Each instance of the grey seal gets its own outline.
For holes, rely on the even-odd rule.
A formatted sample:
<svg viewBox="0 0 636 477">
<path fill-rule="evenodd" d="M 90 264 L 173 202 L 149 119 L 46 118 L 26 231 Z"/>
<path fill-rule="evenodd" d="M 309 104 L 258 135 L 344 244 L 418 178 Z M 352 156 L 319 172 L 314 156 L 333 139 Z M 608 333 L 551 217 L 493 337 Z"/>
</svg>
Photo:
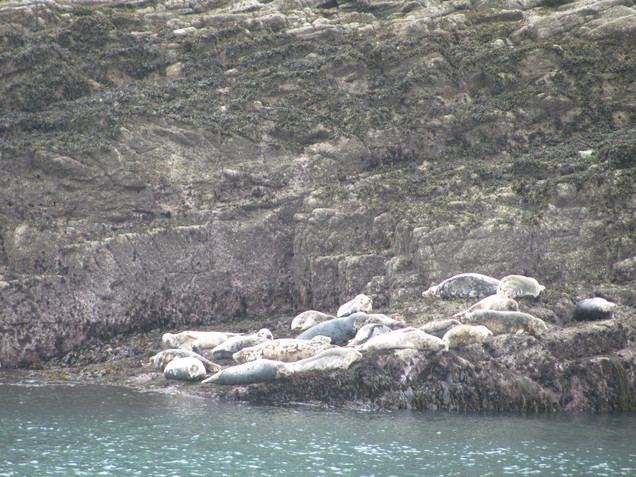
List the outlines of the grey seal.
<svg viewBox="0 0 636 477">
<path fill-rule="evenodd" d="M 611 318 L 616 304 L 609 301 L 601 297 L 593 297 L 595 298 L 590 298 L 579 301 L 576 306 L 573 317 L 575 321 L 586 321 L 607 319 Z"/>
<path fill-rule="evenodd" d="M 204 365 L 199 359 L 192 357 L 184 357 L 180 358 L 176 358 L 170 361 L 166 366 L 164 370 L 164 378 L 189 381 L 197 381 L 203 379 L 206 375 L 206 371 Z"/>
<path fill-rule="evenodd" d="M 375 323 L 371 323 L 363 326 L 359 329 L 354 338 L 350 340 L 347 344 L 348 347 L 353 347 L 364 343 L 374 336 L 385 333 L 389 333 L 393 330 L 387 326 L 383 324 Z"/>
<path fill-rule="evenodd" d="M 439 351 L 447 348 L 440 338 L 428 334 L 418 328 L 410 327 L 397 330 L 375 336 L 364 343 L 353 348 L 362 352 L 366 352 L 390 349 L 404 349 L 411 348 L 421 350 L 432 350 Z"/>
<path fill-rule="evenodd" d="M 282 339 L 270 340 L 258 345 L 244 348 L 233 355 L 234 361 L 241 363 L 251 361 L 258 359 L 268 359 L 289 362 L 301 360 L 315 355 L 322 351 L 333 347 L 330 337 L 319 335 L 310 340 L 292 339 Z"/>
<path fill-rule="evenodd" d="M 452 316 L 459 317 L 466 315 L 466 314 L 476 310 L 485 310 L 508 311 L 519 311 L 519 305 L 515 300 L 503 295 L 496 294 L 484 298 L 467 309 Z"/>
<path fill-rule="evenodd" d="M 257 345 L 273 339 L 273 335 L 269 329 L 264 328 L 255 333 L 250 335 L 238 336 L 234 336 L 212 349 L 212 359 L 232 359 L 233 354 L 244 348 Z"/>
<path fill-rule="evenodd" d="M 406 325 L 403 321 L 394 319 L 386 315 L 377 313 L 356 312 L 351 315 L 356 317 L 355 321 L 353 325 L 356 331 L 360 329 L 364 326 L 368 324 L 379 324 L 384 325 L 392 329 L 402 328 Z"/>
<path fill-rule="evenodd" d="M 162 341 L 163 346 L 167 348 L 178 348 L 190 350 L 196 349 L 200 350 L 205 349 L 211 349 L 217 346 L 231 337 L 239 334 L 235 333 L 210 331 L 192 331 L 188 330 L 176 334 L 168 333 L 163 334 Z"/>
<path fill-rule="evenodd" d="M 322 322 L 336 318 L 335 316 L 313 310 L 309 310 L 299 314 L 292 320 L 291 327 L 292 331 L 303 331 L 313 326 Z"/>
<path fill-rule="evenodd" d="M 259 383 L 272 381 L 280 376 L 279 369 L 283 363 L 280 361 L 262 359 L 248 362 L 229 367 L 202 381 L 203 384 L 212 383 L 226 385 L 241 385 Z"/>
<path fill-rule="evenodd" d="M 544 321 L 529 314 L 520 312 L 508 311 L 478 310 L 466 314 L 463 319 L 464 323 L 475 324 L 480 324 L 485 326 L 496 335 L 499 334 L 528 332 L 533 335 L 540 335 L 548 329 Z"/>
<path fill-rule="evenodd" d="M 481 343 L 494 334 L 486 327 L 482 325 L 473 325 L 465 324 L 454 327 L 445 334 L 442 339 L 448 349 L 453 349 L 475 343 Z"/>
<path fill-rule="evenodd" d="M 372 305 L 373 301 L 371 297 L 363 294 L 359 294 L 354 298 L 350 301 L 344 304 L 338 309 L 336 317 L 344 317 L 356 312 L 362 311 L 366 312 L 370 312 L 372 309 Z"/>
<path fill-rule="evenodd" d="M 336 347 L 321 352 L 309 358 L 290 363 L 284 363 L 279 369 L 279 375 L 284 376 L 315 371 L 326 371 L 340 369 L 347 369 L 355 362 L 362 358 L 362 354 L 358 351 L 352 348 L 340 348 Z"/>
<path fill-rule="evenodd" d="M 478 273 L 462 273 L 449 278 L 434 286 L 432 286 L 422 294 L 424 297 L 433 296 L 445 299 L 464 298 L 481 298 L 495 294 L 500 284 L 500 280 Z"/>
<path fill-rule="evenodd" d="M 304 332 L 297 336 L 297 339 L 309 340 L 319 335 L 323 335 L 331 338 L 331 343 L 338 345 L 346 343 L 355 336 L 356 330 L 354 326 L 357 318 L 355 314 L 342 318 L 337 318 L 320 323 L 304 331 Z"/>
<path fill-rule="evenodd" d="M 202 362 L 206 370 L 213 373 L 218 372 L 221 368 L 221 366 L 213 362 L 193 351 L 181 349 L 167 349 L 158 353 L 151 358 L 151 363 L 158 367 L 163 371 L 170 361 L 177 358 L 192 357 L 197 359 Z"/>
<path fill-rule="evenodd" d="M 455 319 L 446 319 L 444 320 L 434 320 L 425 324 L 421 326 L 420 325 L 420 329 L 429 334 L 437 337 L 441 338 L 451 329 L 462 324 L 460 321 Z"/>
<path fill-rule="evenodd" d="M 527 297 L 538 297 L 541 292 L 545 289 L 545 286 L 539 284 L 537 280 L 531 277 L 520 275 L 508 275 L 502 279 L 500 284 L 497 290 L 497 294 L 513 299 Z"/>
</svg>

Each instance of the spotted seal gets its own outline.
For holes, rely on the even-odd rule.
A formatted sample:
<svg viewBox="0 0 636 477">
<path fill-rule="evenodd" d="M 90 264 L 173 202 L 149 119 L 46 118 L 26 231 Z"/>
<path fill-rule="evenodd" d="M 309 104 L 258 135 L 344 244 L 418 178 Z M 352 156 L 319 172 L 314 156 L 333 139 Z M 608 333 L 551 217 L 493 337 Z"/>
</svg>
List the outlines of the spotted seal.
<svg viewBox="0 0 636 477">
<path fill-rule="evenodd" d="M 355 316 L 355 321 L 353 325 L 356 331 L 368 324 L 380 324 L 393 329 L 403 328 L 406 325 L 403 321 L 395 319 L 383 314 L 378 313 L 356 312 L 348 316 Z"/>
<path fill-rule="evenodd" d="M 478 273 L 462 273 L 449 278 L 436 285 L 432 286 L 421 295 L 424 297 L 439 297 L 444 299 L 467 298 L 481 298 L 495 294 L 500 284 L 500 280 Z"/>
<path fill-rule="evenodd" d="M 237 336 L 237 333 L 210 331 L 184 331 L 176 334 L 168 333 L 163 334 L 162 339 L 163 346 L 167 348 L 178 348 L 190 350 L 196 348 L 200 350 L 205 349 L 212 349 L 233 336 Z"/>
<path fill-rule="evenodd" d="M 528 332 L 533 335 L 540 335 L 548 329 L 544 321 L 529 314 L 520 312 L 510 311 L 476 310 L 465 315 L 462 320 L 464 323 L 485 325 L 495 335 L 499 334 Z"/>
<path fill-rule="evenodd" d="M 516 301 L 503 295 L 496 294 L 484 298 L 465 310 L 453 315 L 455 317 L 461 317 L 473 311 L 480 310 L 509 311 L 519 311 L 519 306 Z"/>
<path fill-rule="evenodd" d="M 403 349 L 410 348 L 422 350 L 440 350 L 445 349 L 445 345 L 440 338 L 428 334 L 418 328 L 410 327 L 397 330 L 375 336 L 364 343 L 353 348 L 362 352 L 366 352 L 390 349 Z"/>
<path fill-rule="evenodd" d="M 164 375 L 166 379 L 172 379 L 190 381 L 197 381 L 203 379 L 206 375 L 206 371 L 204 365 L 199 359 L 192 357 L 180 357 L 172 360 L 167 364 L 164 370 Z"/>
<path fill-rule="evenodd" d="M 520 275 L 508 275 L 502 279 L 500 284 L 497 290 L 497 294 L 513 299 L 528 297 L 538 297 L 541 292 L 545 289 L 545 286 L 539 284 L 537 280 L 531 277 Z"/>
<path fill-rule="evenodd" d="M 242 363 L 259 359 L 268 359 L 286 362 L 290 362 L 308 358 L 324 350 L 334 347 L 331 343 L 331 339 L 326 336 L 318 335 L 310 340 L 292 339 L 282 339 L 270 340 L 255 346 L 247 347 L 240 350 L 232 355 L 235 362 Z"/>
<path fill-rule="evenodd" d="M 297 339 L 310 340 L 316 336 L 321 335 L 331 338 L 332 344 L 340 345 L 346 343 L 355 336 L 356 330 L 354 326 L 357 318 L 356 314 L 341 318 L 337 318 L 320 323 L 306 330 L 296 337 Z"/>
<path fill-rule="evenodd" d="M 464 324 L 452 328 L 443 336 L 442 340 L 449 350 L 475 343 L 481 343 L 494 334 L 486 327 L 482 325 L 476 325 Z"/>
<path fill-rule="evenodd" d="M 259 359 L 240 364 L 226 368 L 221 371 L 202 381 L 202 384 L 211 383 L 225 385 L 242 385 L 266 382 L 271 381 L 281 376 L 279 369 L 284 363 L 279 361 L 264 359 Z"/>
<path fill-rule="evenodd" d="M 232 359 L 233 354 L 244 348 L 257 345 L 273 339 L 273 335 L 269 329 L 264 328 L 255 333 L 250 335 L 236 336 L 230 338 L 211 350 L 212 359 Z"/>
<path fill-rule="evenodd" d="M 279 374 L 282 376 L 288 376 L 292 374 L 296 374 L 315 371 L 326 371 L 340 369 L 347 369 L 355 362 L 362 358 L 362 353 L 352 348 L 343 348 L 335 347 L 323 351 L 311 357 L 294 362 L 286 363 L 279 367 Z"/>
<path fill-rule="evenodd" d="M 207 371 L 214 373 L 220 371 L 221 366 L 192 351 L 181 349 L 168 349 L 162 351 L 151 357 L 151 363 L 163 371 L 169 362 L 177 358 L 192 357 L 200 360 Z"/>
<path fill-rule="evenodd" d="M 593 297 L 595 298 L 590 298 L 579 301 L 576 306 L 573 317 L 575 321 L 586 321 L 607 319 L 611 318 L 616 304 L 609 301 L 601 297 Z"/>
<path fill-rule="evenodd" d="M 372 298 L 368 296 L 363 294 L 359 294 L 354 298 L 350 301 L 344 304 L 338 309 L 336 317 L 344 317 L 360 311 L 367 312 L 371 312 L 373 302 Z"/>
<path fill-rule="evenodd" d="M 444 320 L 434 320 L 427 323 L 421 326 L 420 325 L 420 329 L 429 334 L 436 337 L 441 338 L 451 329 L 456 326 L 462 325 L 460 321 L 455 319 L 446 319 Z"/>
<path fill-rule="evenodd" d="M 335 316 L 313 310 L 309 310 L 299 314 L 292 320 L 291 327 L 292 331 L 303 331 L 315 325 L 323 322 L 329 320 L 336 318 Z"/>
<path fill-rule="evenodd" d="M 371 338 L 379 334 L 388 333 L 393 330 L 387 326 L 383 324 L 375 323 L 371 323 L 363 326 L 358 330 L 354 338 L 350 340 L 347 344 L 348 347 L 352 347 L 363 344 Z"/>
</svg>

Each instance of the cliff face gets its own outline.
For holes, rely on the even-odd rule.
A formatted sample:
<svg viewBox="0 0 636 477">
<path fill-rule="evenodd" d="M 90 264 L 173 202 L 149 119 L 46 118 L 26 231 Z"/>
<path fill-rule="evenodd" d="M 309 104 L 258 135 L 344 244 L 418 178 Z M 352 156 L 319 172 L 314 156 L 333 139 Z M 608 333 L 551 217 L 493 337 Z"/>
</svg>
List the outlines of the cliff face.
<svg viewBox="0 0 636 477">
<path fill-rule="evenodd" d="M 0 363 L 5 367 L 28 366 L 94 340 L 137 330 L 229 322 L 242 317 L 267 317 L 309 309 L 331 311 L 360 291 L 373 295 L 376 307 L 399 310 L 406 318 L 446 316 L 444 308 L 422 310 L 418 304 L 423 289 L 456 273 L 472 271 L 499 277 L 514 273 L 534 276 L 547 286 L 543 319 L 558 326 L 568 325 L 574 302 L 598 292 L 620 305 L 625 326 L 633 326 L 636 303 L 636 82 L 636 9 L 632 0 L 577 1 L 432 1 L 428 2 L 275 0 L 267 2 L 35 0 L 0 4 L 0 215 L 0 328 Z"/>
</svg>

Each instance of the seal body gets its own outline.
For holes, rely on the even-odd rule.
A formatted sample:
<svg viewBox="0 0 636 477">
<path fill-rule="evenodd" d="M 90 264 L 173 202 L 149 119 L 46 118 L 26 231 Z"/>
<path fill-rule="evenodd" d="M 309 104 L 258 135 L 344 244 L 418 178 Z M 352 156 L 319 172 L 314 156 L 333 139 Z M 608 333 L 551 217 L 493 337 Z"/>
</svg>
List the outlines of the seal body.
<svg viewBox="0 0 636 477">
<path fill-rule="evenodd" d="M 603 298 L 599 297 L 594 298 L 590 298 L 579 301 L 576 305 L 573 318 L 577 321 L 587 321 L 608 319 L 612 317 L 613 310 L 617 304 L 610 302 Z"/>
<path fill-rule="evenodd" d="M 369 312 L 372 310 L 372 305 L 373 301 L 371 297 L 363 294 L 358 294 L 355 298 L 348 302 L 344 304 L 338 309 L 337 313 L 337 317 L 344 317 L 360 311 Z"/>
<path fill-rule="evenodd" d="M 205 349 L 211 349 L 219 345 L 231 337 L 239 334 L 235 333 L 210 331 L 184 331 L 176 334 L 168 333 L 163 334 L 162 339 L 163 346 L 167 348 L 178 348 L 190 350 L 196 349 L 200 350 Z"/>
<path fill-rule="evenodd" d="M 356 312 L 351 315 L 355 317 L 355 321 L 353 325 L 356 331 L 361 329 L 364 326 L 368 324 L 380 324 L 388 327 L 392 329 L 402 328 L 406 325 L 404 322 L 392 318 L 386 315 L 377 313 Z"/>
<path fill-rule="evenodd" d="M 193 351 L 181 349 L 168 349 L 160 352 L 151 358 L 152 363 L 163 371 L 169 362 L 177 358 L 192 357 L 198 359 L 204 366 L 207 371 L 215 373 L 221 369 L 221 366 L 213 362 Z"/>
<path fill-rule="evenodd" d="M 244 348 L 257 345 L 273 339 L 273 336 L 269 329 L 263 328 L 256 333 L 251 335 L 241 336 L 235 336 L 230 338 L 211 350 L 213 360 L 214 359 L 232 359 L 233 354 Z"/>
<path fill-rule="evenodd" d="M 259 359 L 268 359 L 286 362 L 292 362 L 311 357 L 327 349 L 332 348 L 331 339 L 325 336 L 319 335 L 310 340 L 292 339 L 281 339 L 271 340 L 255 346 L 244 348 L 233 355 L 234 362 L 242 363 Z"/>
<path fill-rule="evenodd" d="M 547 326 L 544 321 L 529 314 L 520 312 L 508 311 L 477 310 L 467 314 L 463 319 L 464 323 L 485 325 L 494 334 L 518 333 L 527 332 L 535 336 L 540 335 L 547 330 Z"/>
<path fill-rule="evenodd" d="M 356 332 L 355 328 L 356 314 L 341 318 L 337 318 L 320 323 L 306 330 L 297 337 L 296 339 L 309 340 L 319 335 L 323 335 L 331 338 L 332 344 L 340 345 L 345 343 L 354 337 Z"/>
<path fill-rule="evenodd" d="M 486 327 L 482 325 L 473 325 L 465 324 L 454 327 L 445 334 L 442 339 L 448 349 L 453 349 L 475 343 L 481 343 L 494 334 Z"/>
<path fill-rule="evenodd" d="M 445 349 L 445 345 L 440 338 L 430 335 L 418 328 L 410 327 L 397 330 L 375 336 L 364 343 L 355 347 L 358 351 L 365 352 L 376 351 L 388 349 L 404 349 L 411 348 L 421 350 L 440 350 Z"/>
<path fill-rule="evenodd" d="M 313 326 L 322 322 L 336 318 L 335 316 L 313 310 L 309 310 L 299 314 L 292 320 L 291 327 L 292 331 L 303 331 Z"/>
<path fill-rule="evenodd" d="M 531 277 L 520 275 L 508 275 L 502 279 L 500 284 L 497 290 L 497 294 L 513 299 L 528 297 L 538 297 L 541 292 L 545 289 L 545 286 L 539 284 L 537 280 Z"/>
<path fill-rule="evenodd" d="M 374 323 L 370 323 L 363 326 L 358 330 L 354 338 L 347 343 L 347 347 L 353 347 L 364 343 L 374 336 L 385 333 L 389 333 L 393 330 L 387 326 L 383 324 Z"/>
<path fill-rule="evenodd" d="M 172 379 L 190 381 L 197 381 L 203 379 L 206 375 L 205 367 L 199 359 L 192 357 L 183 357 L 181 358 L 176 358 L 170 361 L 166 366 L 164 370 L 164 376 L 168 379 Z"/>
<path fill-rule="evenodd" d="M 265 382 L 271 381 L 280 376 L 279 372 L 279 368 L 283 363 L 278 361 L 262 359 L 257 360 L 229 367 L 204 380 L 202 383 L 212 383 L 226 385 L 241 385 Z"/>
<path fill-rule="evenodd" d="M 471 306 L 470 308 L 454 315 L 455 317 L 459 317 L 476 310 L 514 311 L 519 311 L 519 305 L 515 300 L 503 295 L 496 294 L 484 298 Z"/>
<path fill-rule="evenodd" d="M 455 327 L 461 325 L 460 321 L 453 319 L 447 319 L 445 320 L 434 320 L 425 324 L 419 327 L 420 329 L 429 334 L 436 337 L 441 338 L 450 330 Z"/>
<path fill-rule="evenodd" d="M 500 280 L 478 273 L 462 273 L 454 276 L 443 281 L 437 285 L 431 287 L 422 294 L 425 297 L 431 296 L 445 299 L 464 298 L 480 298 L 492 295 L 496 293 L 500 283 Z"/>
<path fill-rule="evenodd" d="M 347 369 L 355 362 L 362 358 L 362 353 L 352 348 L 344 348 L 334 347 L 334 348 L 323 351 L 309 358 L 290 363 L 284 363 L 279 369 L 280 376 L 289 376 L 287 375 L 316 371 L 324 371 L 340 369 Z"/>
</svg>

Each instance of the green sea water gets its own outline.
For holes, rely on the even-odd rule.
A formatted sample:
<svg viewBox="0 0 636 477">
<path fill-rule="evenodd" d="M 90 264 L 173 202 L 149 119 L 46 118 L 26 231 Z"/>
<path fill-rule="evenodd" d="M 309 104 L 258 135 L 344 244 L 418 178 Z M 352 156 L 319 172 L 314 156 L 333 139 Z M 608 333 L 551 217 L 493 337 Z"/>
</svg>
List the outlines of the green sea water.
<svg viewBox="0 0 636 477">
<path fill-rule="evenodd" d="M 52 384 L 0 373 L 0 476 L 340 476 L 527 476 L 636 476 L 636 415 L 510 415 L 338 410 L 303 407 L 266 407 L 227 403 L 179 394 L 135 391 L 118 387 Z"/>
</svg>

